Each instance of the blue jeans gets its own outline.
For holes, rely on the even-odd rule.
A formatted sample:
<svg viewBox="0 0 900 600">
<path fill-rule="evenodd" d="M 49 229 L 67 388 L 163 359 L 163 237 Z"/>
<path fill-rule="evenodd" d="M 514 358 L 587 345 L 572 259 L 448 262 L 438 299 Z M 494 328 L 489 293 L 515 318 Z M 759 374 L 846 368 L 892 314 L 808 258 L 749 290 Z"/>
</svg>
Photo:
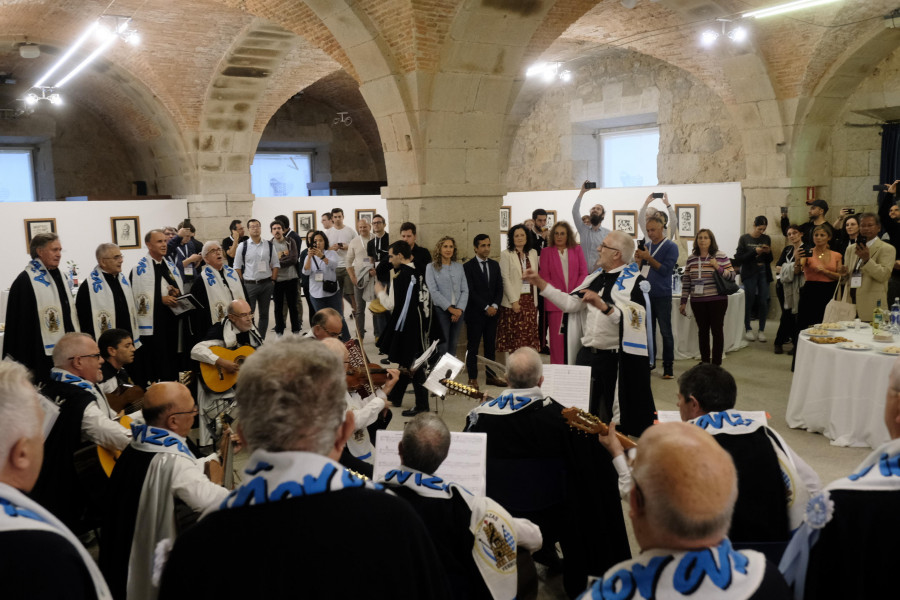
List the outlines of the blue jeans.
<svg viewBox="0 0 900 600">
<path fill-rule="evenodd" d="M 650 297 L 650 301 L 652 313 L 652 339 L 656 341 L 656 333 L 657 327 L 659 327 L 663 350 L 662 357 L 665 372 L 670 373 L 674 362 L 674 341 L 671 322 L 672 300 L 672 295 L 657 297 Z"/>
<path fill-rule="evenodd" d="M 761 269 L 754 274 L 746 278 L 742 277 L 742 282 L 745 293 L 745 330 L 751 330 L 751 313 L 754 303 L 758 301 L 759 331 L 764 331 L 766 322 L 766 317 L 768 312 L 770 295 L 769 284 L 764 270 Z"/>
<path fill-rule="evenodd" d="M 435 312 L 444 339 L 438 346 L 436 355 L 441 356 L 445 353 L 449 353 L 455 357 L 458 345 L 458 341 L 463 323 L 462 315 L 454 324 L 450 313 L 435 306 Z"/>
<path fill-rule="evenodd" d="M 332 295 L 319 298 L 312 296 L 312 301 L 316 312 L 324 308 L 333 308 L 341 315 L 342 325 L 341 341 L 345 342 L 350 339 L 350 335 L 348 327 L 343 315 L 343 296 L 339 292 Z"/>
</svg>

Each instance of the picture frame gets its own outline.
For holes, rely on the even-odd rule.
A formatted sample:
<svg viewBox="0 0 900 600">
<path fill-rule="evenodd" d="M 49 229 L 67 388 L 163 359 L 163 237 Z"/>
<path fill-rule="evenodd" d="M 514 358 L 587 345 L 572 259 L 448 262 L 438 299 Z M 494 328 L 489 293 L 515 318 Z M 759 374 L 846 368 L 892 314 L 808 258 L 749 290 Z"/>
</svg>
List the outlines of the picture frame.
<svg viewBox="0 0 900 600">
<path fill-rule="evenodd" d="M 546 226 L 548 230 L 552 229 L 557 221 L 557 210 L 547 210 L 547 219 Z"/>
<path fill-rule="evenodd" d="M 675 204 L 676 230 L 679 237 L 686 240 L 694 240 L 699 229 L 699 204 L 683 204 L 681 205 Z"/>
<path fill-rule="evenodd" d="M 304 241 L 308 232 L 312 230 L 316 230 L 318 225 L 317 220 L 316 211 L 293 211 L 293 229 Z"/>
<path fill-rule="evenodd" d="M 377 209 L 356 209 L 355 213 L 356 217 L 354 223 L 354 229 L 360 220 L 367 220 L 371 226 L 371 224 Z"/>
<path fill-rule="evenodd" d="M 637 223 L 638 215 L 637 211 L 633 210 L 615 210 L 612 212 L 613 222 L 613 229 L 623 231 L 628 234 L 633 238 L 638 238 L 638 227 Z"/>
<path fill-rule="evenodd" d="M 40 233 L 56 233 L 56 218 L 40 218 L 38 219 L 25 219 L 24 221 L 26 238 L 26 252 L 30 254 L 30 245 L 34 236 Z"/>
<path fill-rule="evenodd" d="M 501 206 L 499 214 L 499 223 L 500 233 L 504 234 L 508 232 L 510 227 L 511 215 L 511 206 Z"/>
<path fill-rule="evenodd" d="M 139 249 L 141 246 L 141 234 L 138 216 L 124 216 L 122 217 L 110 217 L 112 242 L 117 245 L 121 249 Z"/>
</svg>

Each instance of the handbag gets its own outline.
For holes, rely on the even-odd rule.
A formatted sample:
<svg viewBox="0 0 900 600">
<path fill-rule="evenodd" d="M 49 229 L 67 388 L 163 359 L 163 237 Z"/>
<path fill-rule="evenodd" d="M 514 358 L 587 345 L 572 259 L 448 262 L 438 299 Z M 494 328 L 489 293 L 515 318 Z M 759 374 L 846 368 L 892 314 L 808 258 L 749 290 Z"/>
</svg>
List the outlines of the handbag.
<svg viewBox="0 0 900 600">
<path fill-rule="evenodd" d="M 322 288 L 324 292 L 330 293 L 334 293 L 338 291 L 338 282 L 333 280 L 322 280 Z"/>
<path fill-rule="evenodd" d="M 726 278 L 720 273 L 718 269 L 713 269 L 713 275 L 718 295 L 731 295 L 735 293 L 740 289 L 736 282 Z"/>
<path fill-rule="evenodd" d="M 853 321 L 856 317 L 856 305 L 850 302 L 850 286 L 845 283 L 843 284 L 844 292 L 842 298 L 839 292 L 843 283 L 839 282 L 835 289 L 833 296 L 826 306 L 822 322 L 831 323 L 842 321 Z"/>
</svg>

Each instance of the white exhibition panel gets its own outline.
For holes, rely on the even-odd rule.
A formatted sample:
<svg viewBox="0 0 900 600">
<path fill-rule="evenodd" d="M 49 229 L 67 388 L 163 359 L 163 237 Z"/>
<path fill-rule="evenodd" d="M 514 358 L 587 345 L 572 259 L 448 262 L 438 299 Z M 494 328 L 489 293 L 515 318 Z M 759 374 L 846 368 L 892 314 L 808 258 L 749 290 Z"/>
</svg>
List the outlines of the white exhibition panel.
<svg viewBox="0 0 900 600">
<path fill-rule="evenodd" d="M 601 188 L 588 191 L 583 198 L 580 215 L 588 214 L 593 205 L 600 204 L 604 207 L 606 216 L 603 225 L 609 228 L 612 221 L 612 212 L 619 210 L 640 210 L 649 194 L 656 192 L 666 192 L 671 205 L 693 204 L 700 205 L 698 229 L 705 228 L 710 229 L 716 237 L 720 249 L 732 256 L 737 246 L 738 238 L 742 235 L 743 211 L 742 189 L 739 182 L 681 185 L 661 185 L 649 187 Z M 557 211 L 557 219 L 572 222 L 572 208 L 580 190 L 557 190 L 555 191 L 513 192 L 506 194 L 503 204 L 511 207 L 510 224 L 516 224 L 530 218 L 532 211 L 538 208 Z M 651 205 L 662 210 L 664 206 L 661 199 L 656 199 Z M 502 248 L 506 247 L 506 236 L 502 235 Z M 777 227 L 776 222 L 769 225 Z M 689 241 L 688 248 L 693 248 Z"/>
<path fill-rule="evenodd" d="M 0 237 L 0 251 L 4 257 L 0 270 L 0 289 L 8 289 L 30 258 L 26 245 L 25 219 L 37 219 L 54 218 L 63 249 L 60 267 L 65 271 L 67 261 L 75 261 L 80 283 L 96 264 L 95 251 L 98 244 L 112 241 L 111 217 L 139 217 L 140 249 L 123 250 L 124 261 L 122 270 L 129 271 L 146 252 L 142 237 L 151 229 L 175 226 L 187 216 L 187 201 L 183 199 L 167 200 L 56 202 L 0 203 L 0 216 L 6 228 L 6 234 Z"/>
<path fill-rule="evenodd" d="M 338 196 L 267 197 L 256 197 L 253 204 L 252 215 L 262 223 L 264 237 L 269 238 L 269 225 L 275 216 L 281 214 L 287 215 L 293 224 L 293 211 L 316 211 L 316 229 L 321 229 L 321 217 L 324 212 L 329 212 L 334 208 L 341 208 L 344 213 L 344 223 L 356 230 L 355 221 L 356 210 L 373 210 L 388 219 L 386 200 L 378 195 L 344 195 Z"/>
</svg>

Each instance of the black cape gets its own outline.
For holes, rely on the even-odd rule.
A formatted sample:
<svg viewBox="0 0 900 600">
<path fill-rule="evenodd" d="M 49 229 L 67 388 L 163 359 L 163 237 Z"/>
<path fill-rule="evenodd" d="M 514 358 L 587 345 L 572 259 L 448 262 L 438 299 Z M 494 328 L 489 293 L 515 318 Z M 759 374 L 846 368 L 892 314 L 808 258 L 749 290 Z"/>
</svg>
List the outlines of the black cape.
<svg viewBox="0 0 900 600">
<path fill-rule="evenodd" d="M 131 326 L 131 318 L 127 302 L 124 294 L 131 293 L 130 289 L 126 292 L 122 286 L 117 276 L 103 272 L 104 279 L 112 292 L 114 301 L 115 319 L 114 327 L 127 331 L 134 339 L 134 333 Z M 78 289 L 75 303 L 81 331 L 93 336 L 96 341 L 102 332 L 95 332 L 91 304 L 91 286 L 89 281 L 85 281 Z"/>
<path fill-rule="evenodd" d="M 394 305 L 387 325 L 377 343 L 378 348 L 387 355 L 390 360 L 404 367 L 410 366 L 414 361 L 427 348 L 428 333 L 430 326 L 430 299 L 422 300 L 428 294 L 423 292 L 424 276 L 418 277 L 416 270 L 404 265 L 391 283 L 393 287 Z M 401 332 L 398 324 L 408 295 L 409 303 Z"/>
<path fill-rule="evenodd" d="M 0 580 L 2 584 L 2 596 L 9 599 L 56 600 L 63 598 L 70 600 L 92 600 L 98 598 L 91 576 L 78 552 L 67 539 L 56 533 L 46 531 L 22 530 L 0 532 Z"/>
</svg>

